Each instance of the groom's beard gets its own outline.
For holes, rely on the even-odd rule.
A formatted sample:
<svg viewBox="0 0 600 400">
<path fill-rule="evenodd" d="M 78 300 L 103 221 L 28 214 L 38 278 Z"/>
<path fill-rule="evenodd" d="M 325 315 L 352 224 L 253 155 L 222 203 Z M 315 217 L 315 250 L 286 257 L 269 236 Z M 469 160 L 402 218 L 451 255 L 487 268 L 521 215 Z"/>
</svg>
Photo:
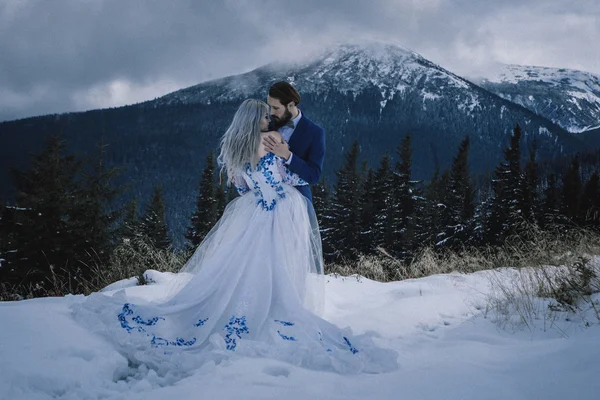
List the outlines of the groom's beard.
<svg viewBox="0 0 600 400">
<path fill-rule="evenodd" d="M 290 111 L 286 109 L 283 116 L 281 118 L 271 115 L 271 120 L 272 124 L 271 129 L 273 130 L 277 130 L 285 125 L 286 125 L 286 123 L 292 119 L 292 115 Z"/>
</svg>

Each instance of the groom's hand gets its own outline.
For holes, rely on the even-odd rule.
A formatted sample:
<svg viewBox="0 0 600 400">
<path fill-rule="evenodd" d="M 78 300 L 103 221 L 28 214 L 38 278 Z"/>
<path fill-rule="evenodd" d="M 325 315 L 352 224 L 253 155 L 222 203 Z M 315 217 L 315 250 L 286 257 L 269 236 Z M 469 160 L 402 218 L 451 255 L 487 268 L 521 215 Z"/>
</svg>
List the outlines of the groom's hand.
<svg viewBox="0 0 600 400">
<path fill-rule="evenodd" d="M 271 152 L 287 161 L 292 154 L 286 141 L 282 138 L 281 138 L 277 132 L 273 132 L 278 134 L 276 136 L 273 134 L 269 134 L 264 136 L 263 141 L 264 148 L 266 152 Z"/>
</svg>

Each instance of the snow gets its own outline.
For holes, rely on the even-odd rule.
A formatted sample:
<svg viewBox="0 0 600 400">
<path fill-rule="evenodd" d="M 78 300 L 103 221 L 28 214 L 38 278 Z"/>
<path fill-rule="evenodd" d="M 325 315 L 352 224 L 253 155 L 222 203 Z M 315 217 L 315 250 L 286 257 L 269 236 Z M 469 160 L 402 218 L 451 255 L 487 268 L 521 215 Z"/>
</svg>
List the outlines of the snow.
<svg viewBox="0 0 600 400">
<path fill-rule="evenodd" d="M 468 98 L 461 102 L 460 103 L 460 98 L 457 97 L 456 100 L 458 104 L 458 109 L 464 112 L 468 115 L 472 115 L 473 111 L 477 108 L 481 109 L 481 105 L 479 100 L 477 96 L 472 93 L 468 93 Z M 502 114 L 502 109 L 501 112 Z"/>
<path fill-rule="evenodd" d="M 502 104 L 500 111 L 500 119 L 502 119 L 504 115 L 504 112 L 507 111 L 507 107 L 503 105 Z"/>
<path fill-rule="evenodd" d="M 428 100 L 437 100 L 441 98 L 441 96 L 437 94 L 433 93 L 425 92 L 427 91 L 422 91 L 421 94 L 423 98 L 423 101 Z"/>
<path fill-rule="evenodd" d="M 583 132 L 589 130 L 594 130 L 600 128 L 600 125 L 596 125 L 598 126 L 587 126 L 583 128 L 581 132 Z M 580 133 L 579 131 L 578 133 Z"/>
<path fill-rule="evenodd" d="M 481 86 L 506 99 L 516 103 L 550 119 L 572 133 L 580 133 L 596 125 L 600 117 L 600 76 L 588 72 L 569 69 L 532 66 L 510 65 L 504 65 L 500 70 L 492 71 L 483 79 L 475 79 Z M 545 93 L 551 95 L 555 101 L 550 100 Z"/>
<path fill-rule="evenodd" d="M 423 100 L 443 100 L 445 92 L 456 89 L 471 96 L 470 102 L 479 104 L 478 97 L 471 93 L 474 85 L 464 79 L 425 59 L 418 54 L 393 43 L 378 41 L 367 41 L 359 44 L 348 42 L 325 48 L 303 63 L 273 63 L 244 74 L 207 82 L 171 93 L 158 99 L 159 103 L 183 103 L 234 100 L 263 93 L 267 86 L 277 80 L 286 80 L 301 88 L 302 93 L 326 93 L 331 87 L 342 93 L 352 92 L 355 97 L 367 88 L 374 87 L 381 93 L 382 101 L 393 99 L 396 93 L 404 95 L 407 90 L 413 90 L 423 96 Z M 474 106 L 466 106 L 472 111 Z"/>
<path fill-rule="evenodd" d="M 562 68 L 557 68 L 537 66 L 528 66 L 512 64 L 506 64 L 500 69 L 496 70 L 492 70 L 493 74 L 489 74 L 485 79 L 490 82 L 495 83 L 507 83 L 516 84 L 525 81 L 539 81 L 548 82 L 555 85 L 563 85 L 567 79 L 569 83 L 583 90 L 588 89 L 595 89 L 600 90 L 600 84 L 592 82 L 600 77 L 596 75 L 588 72 Z"/>
<path fill-rule="evenodd" d="M 545 135 L 549 137 L 552 137 L 552 133 L 545 127 L 541 126 L 539 128 L 539 135 Z"/>
<path fill-rule="evenodd" d="M 351 326 L 355 333 L 371 333 L 379 346 L 394 348 L 399 354 L 400 370 L 388 374 L 343 376 L 333 373 L 308 370 L 268 359 L 232 358 L 217 365 L 208 362 L 188 377 L 160 376 L 144 367 L 130 368 L 126 360 L 100 337 L 83 329 L 71 318 L 69 306 L 85 299 L 81 295 L 0 303 L 0 360 L 0 398 L 13 400 L 72 399 L 213 399 L 217 398 L 282 399 L 290 400 L 311 398 L 344 399 L 535 399 L 597 399 L 599 391 L 600 326 L 596 323 L 587 328 L 579 321 L 554 320 L 555 330 L 543 318 L 530 330 L 504 330 L 492 321 L 493 317 L 486 309 L 491 292 L 489 271 L 470 274 L 453 273 L 391 283 L 380 283 L 356 276 L 343 278 L 329 275 L 327 281 L 325 318 L 340 326 Z M 129 297 L 155 298 L 162 295 L 173 275 L 149 271 L 148 276 L 156 283 L 137 287 L 132 279 L 116 283 L 104 290 L 107 294 L 124 287 Z M 509 279 L 516 273 L 511 268 L 494 272 L 499 279 Z M 540 307 L 545 307 L 544 299 L 540 299 Z"/>
</svg>

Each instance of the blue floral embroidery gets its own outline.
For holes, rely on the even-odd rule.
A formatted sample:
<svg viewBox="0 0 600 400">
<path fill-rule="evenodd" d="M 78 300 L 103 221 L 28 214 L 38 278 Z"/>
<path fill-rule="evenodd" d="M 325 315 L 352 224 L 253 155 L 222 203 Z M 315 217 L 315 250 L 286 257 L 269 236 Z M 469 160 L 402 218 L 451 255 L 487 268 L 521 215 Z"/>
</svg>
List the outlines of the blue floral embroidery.
<svg viewBox="0 0 600 400">
<path fill-rule="evenodd" d="M 135 316 L 137 317 L 132 318 L 133 321 L 139 324 L 150 326 L 154 325 L 156 324 L 158 320 L 164 320 L 164 318 L 162 317 L 154 317 L 147 321 L 145 321 L 139 316 Z"/>
<path fill-rule="evenodd" d="M 154 347 L 167 346 L 190 346 L 196 343 L 196 337 L 186 341 L 185 339 L 179 337 L 174 340 L 170 340 L 156 336 L 147 332 L 142 326 L 131 326 L 127 317 L 134 314 L 130 304 L 126 303 L 123 307 L 121 312 L 118 317 L 121 327 L 129 333 L 136 331 L 140 333 L 145 333 L 147 337 L 152 337 L 150 342 Z M 140 315 L 131 317 L 131 321 L 141 325 L 150 326 L 156 325 L 159 320 L 166 320 L 162 317 L 154 317 L 148 320 L 144 320 Z M 202 319 L 197 323 L 193 325 L 198 326 L 202 326 L 209 319 L 207 318 L 203 320 Z"/>
<path fill-rule="evenodd" d="M 282 181 L 279 181 L 274 177 L 272 172 L 269 167 L 274 165 L 275 161 L 275 155 L 272 153 L 268 153 L 261 158 L 256 166 L 256 172 L 261 172 L 264 177 L 266 182 L 275 190 L 278 198 L 282 199 L 286 197 Z M 253 185 L 253 190 L 255 195 L 258 199 L 257 204 L 262 206 L 267 211 L 272 211 L 276 205 L 277 201 L 273 199 L 269 202 L 265 199 L 260 187 L 259 182 L 256 181 L 253 176 L 253 170 L 249 162 L 246 166 L 246 173 Z"/>
<path fill-rule="evenodd" d="M 278 330 L 277 331 L 277 332 L 282 339 L 290 341 L 296 341 L 298 340 L 294 337 L 285 335 Z M 276 322 L 282 325 L 287 327 L 292 326 L 294 326 L 294 323 L 280 320 L 273 320 Z"/>
<path fill-rule="evenodd" d="M 191 340 L 187 341 L 186 341 L 182 338 L 178 338 L 177 337 L 175 341 L 170 341 L 166 339 L 158 337 L 157 337 L 153 335 L 153 337 L 151 341 L 151 343 L 154 347 L 167 346 L 190 346 L 196 343 L 196 338 L 192 338 Z"/>
<path fill-rule="evenodd" d="M 241 339 L 241 334 L 249 334 L 248 326 L 247 328 L 246 323 L 246 316 L 239 318 L 232 316 L 228 324 L 226 324 L 224 328 L 227 333 L 224 340 L 225 340 L 227 350 L 234 351 L 237 345 L 236 338 Z"/>
<path fill-rule="evenodd" d="M 354 347 L 352 345 L 347 337 L 343 337 L 343 338 L 345 342 L 348 346 L 351 352 L 354 354 L 358 353 L 359 351 Z"/>
<path fill-rule="evenodd" d="M 278 330 L 277 331 L 277 332 L 280 336 L 283 339 L 289 341 L 297 341 L 297 339 L 292 336 L 287 336 L 283 334 Z"/>
<path fill-rule="evenodd" d="M 308 183 L 301 178 L 296 174 L 291 172 L 287 165 L 284 164 L 285 172 L 284 181 L 289 184 L 293 186 L 301 186 L 308 185 Z"/>
<path fill-rule="evenodd" d="M 134 310 L 131 310 L 129 303 L 124 304 L 121 314 L 118 314 L 118 318 L 120 322 L 121 327 L 129 333 L 134 330 L 141 332 L 146 332 L 143 327 L 135 327 L 131 326 L 127 320 L 127 316 L 132 315 Z M 136 319 L 142 321 L 140 317 L 138 316 L 131 319 L 137 323 Z M 157 322 L 155 321 L 152 325 L 153 325 Z"/>
<path fill-rule="evenodd" d="M 319 339 L 323 344 L 322 334 L 319 330 L 318 335 L 319 333 Z M 325 351 L 330 352 L 331 352 L 333 351 L 329 348 Z"/>
<path fill-rule="evenodd" d="M 235 184 L 234 185 L 234 186 L 237 191 L 240 195 L 242 195 L 250 191 L 250 188 L 249 188 L 245 186 L 239 186 Z"/>
</svg>

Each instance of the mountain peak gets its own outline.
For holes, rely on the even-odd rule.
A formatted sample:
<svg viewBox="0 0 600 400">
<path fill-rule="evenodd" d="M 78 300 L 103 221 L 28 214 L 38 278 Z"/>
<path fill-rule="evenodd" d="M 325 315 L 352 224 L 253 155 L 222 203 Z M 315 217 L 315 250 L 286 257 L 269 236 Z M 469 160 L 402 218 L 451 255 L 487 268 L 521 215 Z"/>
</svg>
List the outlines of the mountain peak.
<svg viewBox="0 0 600 400">
<path fill-rule="evenodd" d="M 553 121 L 574 134 L 587 130 L 597 128 L 600 120 L 600 76 L 593 73 L 571 69 L 534 66 L 527 66 L 510 64 L 504 66 L 497 72 L 480 80 L 479 84 L 483 87 L 506 99 L 528 108 L 536 113 Z"/>
<path fill-rule="evenodd" d="M 326 51 L 329 60 L 334 60 L 352 56 L 361 56 L 373 61 L 386 62 L 401 59 L 423 59 L 420 55 L 413 51 L 404 48 L 396 44 L 382 41 L 364 41 L 362 42 L 342 42 L 328 48 Z"/>
<path fill-rule="evenodd" d="M 579 70 L 564 68 L 558 68 L 539 66 L 529 66 L 514 64 L 505 64 L 498 70 L 496 74 L 486 77 L 484 80 L 495 83 L 515 83 L 525 81 L 544 81 L 549 83 L 558 84 L 565 83 L 565 79 L 574 82 L 589 82 L 599 90 L 598 82 L 600 82 L 600 76 L 589 72 Z"/>
<path fill-rule="evenodd" d="M 453 87 L 463 89 L 471 88 L 472 84 L 424 58 L 418 54 L 393 43 L 377 41 L 339 43 L 333 46 L 325 48 L 302 62 L 274 62 L 244 74 L 203 83 L 165 96 L 161 100 L 169 102 L 196 102 L 225 101 L 263 94 L 268 86 L 278 80 L 284 80 L 294 84 L 303 93 L 322 93 L 329 90 L 335 90 L 342 93 L 352 93 L 357 94 L 369 87 L 378 88 L 381 92 L 383 101 L 393 98 L 395 94 L 416 89 L 422 91 L 423 97 L 429 99 L 438 98 L 443 88 Z"/>
</svg>

